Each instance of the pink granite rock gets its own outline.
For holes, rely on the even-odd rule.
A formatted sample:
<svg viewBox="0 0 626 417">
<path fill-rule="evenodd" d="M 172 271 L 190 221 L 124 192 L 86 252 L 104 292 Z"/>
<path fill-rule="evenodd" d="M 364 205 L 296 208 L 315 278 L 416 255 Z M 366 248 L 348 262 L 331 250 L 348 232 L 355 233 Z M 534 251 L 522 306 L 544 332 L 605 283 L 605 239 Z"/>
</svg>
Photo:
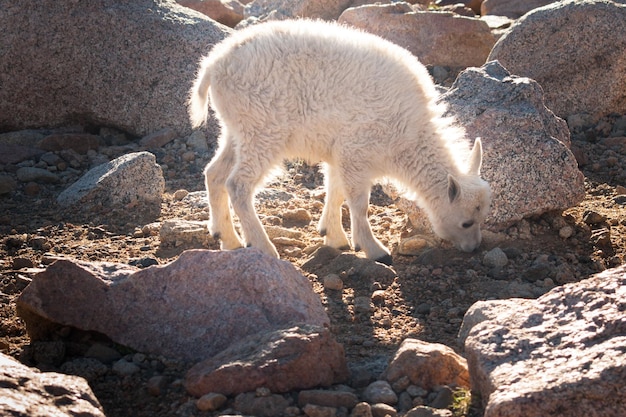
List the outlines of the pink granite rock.
<svg viewBox="0 0 626 417">
<path fill-rule="evenodd" d="M 474 326 L 466 339 L 465 346 L 472 382 L 472 388 L 480 393 L 486 406 L 485 417 L 588 417 L 592 416 L 622 417 L 626 411 L 626 398 L 621 394 L 626 376 L 626 265 L 596 275 L 583 281 L 558 287 L 536 300 L 520 304 L 513 299 L 506 311 Z"/>
<path fill-rule="evenodd" d="M 483 65 L 495 41 L 487 24 L 480 19 L 460 16 L 452 13 L 420 11 L 406 3 L 396 3 L 394 4 L 385 4 L 367 5 L 355 8 L 351 8 L 342 13 L 338 21 L 364 30 L 373 33 L 391 41 L 407 49 L 420 59 L 423 64 L 456 67 L 454 68 Z"/>
<path fill-rule="evenodd" d="M 515 19 L 520 17 L 534 9 L 556 2 L 556 0 L 483 0 L 480 9 L 480 13 L 483 15 L 493 15 L 504 16 Z"/>
<path fill-rule="evenodd" d="M 54 417 L 70 417 L 74 416 L 91 417 L 105 417 L 103 410 L 88 384 L 86 380 L 80 377 L 50 372 L 43 373 L 34 368 L 30 368 L 10 357 L 0 353 L 0 415 L 5 416 Z"/>
<path fill-rule="evenodd" d="M 260 332 L 235 343 L 215 356 L 192 367 L 186 375 L 184 384 L 188 392 L 197 397 L 212 392 L 230 395 L 253 391 L 260 387 L 264 387 L 275 393 L 279 393 L 322 386 L 328 386 L 346 381 L 349 375 L 343 346 L 336 341 L 328 328 L 316 326 L 302 326 L 270 332 Z"/>
<path fill-rule="evenodd" d="M 259 332 L 273 330 L 301 324 L 324 325 L 329 323 L 328 317 L 309 281 L 287 262 L 268 257 L 254 248 L 236 251 L 191 250 L 182 253 L 179 258 L 170 264 L 138 270 L 123 264 L 73 262 L 69 260 L 59 260 L 34 277 L 17 302 L 20 316 L 24 319 L 30 336 L 34 339 L 46 339 L 48 329 L 42 325 L 42 319 L 68 326 L 103 333 L 116 342 L 140 351 L 189 360 L 202 360 L 212 356 L 245 337 Z"/>
<path fill-rule="evenodd" d="M 142 0 L 125 1 L 109 0 L 76 1 L 72 0 L 25 0 L 17 2 L 3 2 L 0 13 L 2 59 L 0 65 L 0 131 L 89 123 L 110 126 L 140 136 L 168 127 L 181 134 L 191 132 L 185 105 L 189 89 L 194 78 L 200 56 L 207 53 L 208 46 L 226 37 L 228 29 L 201 14 L 170 1 Z"/>
<path fill-rule="evenodd" d="M 526 14 L 495 44 L 488 60 L 497 60 L 513 74 L 533 79 L 541 85 L 545 93 L 546 106 L 559 116 L 565 119 L 571 115 L 583 113 L 598 117 L 612 113 L 622 114 L 626 113 L 626 41 L 626 4 L 622 1 L 599 0 L 595 1 L 560 1 Z"/>
<path fill-rule="evenodd" d="M 462 387 L 469 387 L 469 375 L 466 360 L 454 352 L 451 348 L 441 344 L 424 342 L 417 339 L 407 338 L 402 343 L 381 377 L 392 384 L 405 376 L 409 378 L 411 383 L 424 389 L 429 390 L 439 385 L 456 385 Z"/>
</svg>

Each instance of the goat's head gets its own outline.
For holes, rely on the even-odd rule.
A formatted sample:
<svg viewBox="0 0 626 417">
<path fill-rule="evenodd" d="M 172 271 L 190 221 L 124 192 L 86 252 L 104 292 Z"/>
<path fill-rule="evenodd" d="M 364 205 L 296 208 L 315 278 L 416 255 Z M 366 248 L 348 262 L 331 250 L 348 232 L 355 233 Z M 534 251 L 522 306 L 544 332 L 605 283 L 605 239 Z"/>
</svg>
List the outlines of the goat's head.
<svg viewBox="0 0 626 417">
<path fill-rule="evenodd" d="M 486 217 L 491 203 L 491 191 L 488 183 L 480 177 L 480 170 L 482 162 L 482 147 L 480 139 L 477 139 L 470 155 L 468 173 L 457 177 L 448 175 L 447 196 L 444 203 L 435 211 L 429 214 L 433 229 L 437 235 L 443 239 L 451 241 L 461 250 L 467 252 L 473 252 L 480 244 L 482 239 L 480 226 Z"/>
</svg>

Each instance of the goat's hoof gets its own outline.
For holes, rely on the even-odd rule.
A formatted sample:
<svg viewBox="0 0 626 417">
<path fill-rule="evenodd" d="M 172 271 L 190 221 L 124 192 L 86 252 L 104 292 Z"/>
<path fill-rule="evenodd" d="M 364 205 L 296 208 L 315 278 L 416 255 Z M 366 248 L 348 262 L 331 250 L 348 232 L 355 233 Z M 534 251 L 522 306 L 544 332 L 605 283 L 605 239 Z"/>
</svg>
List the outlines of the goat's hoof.
<svg viewBox="0 0 626 417">
<path fill-rule="evenodd" d="M 338 249 L 343 251 L 350 250 L 351 248 L 349 244 L 345 245 L 344 245 L 337 248 Z"/>
<path fill-rule="evenodd" d="M 394 263 L 393 262 L 392 256 L 388 254 L 376 259 L 375 261 L 386 265 L 389 266 L 390 266 Z"/>
<path fill-rule="evenodd" d="M 221 236 L 221 233 L 219 232 L 217 232 L 212 235 L 213 239 L 218 240 L 220 240 Z"/>
<path fill-rule="evenodd" d="M 357 244 L 354 248 L 355 253 L 356 252 L 360 252 L 361 251 L 361 247 L 358 245 Z"/>
<path fill-rule="evenodd" d="M 325 237 L 327 233 L 327 230 L 326 229 L 323 229 L 319 230 L 319 232 L 320 236 Z"/>
</svg>

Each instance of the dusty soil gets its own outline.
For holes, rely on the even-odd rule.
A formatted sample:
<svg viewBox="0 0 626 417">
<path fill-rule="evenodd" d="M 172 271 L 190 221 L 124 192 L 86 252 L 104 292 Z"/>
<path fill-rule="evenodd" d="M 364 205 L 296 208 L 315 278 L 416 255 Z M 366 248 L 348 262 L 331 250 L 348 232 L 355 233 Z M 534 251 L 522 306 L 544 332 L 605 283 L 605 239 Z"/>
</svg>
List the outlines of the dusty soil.
<svg viewBox="0 0 626 417">
<path fill-rule="evenodd" d="M 314 252 L 322 241 L 315 228 L 323 203 L 322 177 L 315 168 L 301 163 L 290 164 L 285 175 L 273 182 L 271 188 L 285 193 L 263 193 L 257 207 L 265 224 L 288 227 L 303 233 L 300 238 L 277 245 L 282 258 L 302 269 L 327 308 L 336 338 L 344 344 L 353 375 L 348 384 L 356 388 L 376 377 L 404 338 L 413 337 L 450 346 L 463 353 L 455 340 L 465 311 L 477 300 L 516 297 L 536 297 L 563 283 L 581 280 L 596 272 L 623 263 L 626 258 L 626 196 L 626 140 L 606 140 L 619 117 L 607 117 L 597 125 L 573 132 L 573 147 L 586 178 L 586 199 L 580 204 L 562 213 L 552 213 L 523 221 L 506 229 L 489 233 L 480 249 L 473 254 L 463 254 L 444 244 L 430 249 L 418 256 L 397 255 L 398 242 L 416 232 L 404 214 L 377 186 L 373 190 L 370 218 L 375 234 L 395 252 L 392 274 L 371 274 L 360 254 L 348 251 L 339 257 L 330 251 Z M 24 325 L 15 312 L 15 301 L 35 273 L 48 265 L 56 255 L 90 261 L 109 261 L 146 265 L 152 262 L 162 264 L 173 260 L 185 247 L 167 248 L 160 244 L 157 227 L 147 227 L 131 217 L 116 225 L 96 220 L 87 221 L 78 212 L 60 211 L 53 199 L 66 185 L 20 184 L 17 191 L 0 199 L 0 350 L 44 370 L 69 371 L 64 365 L 38 362 Z M 138 355 L 97 335 L 66 329 L 57 337 L 66 344 L 64 362 L 83 355 L 94 342 L 107 344 L 141 365 L 141 372 L 123 377 L 111 369 L 85 375 L 109 417 L 138 416 L 211 415 L 197 410 L 180 383 L 187 365 L 163 358 Z M 202 168 L 210 155 L 190 157 L 181 138 L 156 153 L 158 161 L 165 168 L 167 187 L 159 221 L 170 219 L 207 220 L 208 209 L 198 202 L 196 191 L 203 190 Z M 109 159 L 137 147 L 130 143 L 125 146 L 102 147 L 97 154 L 83 157 L 76 178 L 105 153 Z M 484 253 L 497 246 L 506 253 L 510 262 L 502 268 L 492 268 L 483 264 Z M 337 274 L 343 281 L 342 291 L 325 288 L 324 281 L 330 274 Z M 480 406 L 475 405 L 465 415 L 481 416 Z M 155 387 L 153 376 L 167 377 Z M 217 249 L 218 243 L 210 242 L 207 247 Z M 572 236 L 565 237 L 568 226 Z"/>
</svg>

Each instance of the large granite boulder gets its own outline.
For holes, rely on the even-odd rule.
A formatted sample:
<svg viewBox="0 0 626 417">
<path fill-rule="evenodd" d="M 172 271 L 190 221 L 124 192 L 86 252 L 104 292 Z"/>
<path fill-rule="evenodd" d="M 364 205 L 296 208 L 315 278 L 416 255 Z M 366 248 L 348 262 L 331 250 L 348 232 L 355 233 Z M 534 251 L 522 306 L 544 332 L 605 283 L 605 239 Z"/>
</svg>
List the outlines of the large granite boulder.
<svg viewBox="0 0 626 417">
<path fill-rule="evenodd" d="M 481 2 L 480 11 L 482 15 L 493 15 L 504 16 L 515 19 L 520 17 L 532 10 L 555 2 L 557 0 L 485 0 Z"/>
<path fill-rule="evenodd" d="M 573 114 L 585 113 L 598 117 L 613 113 L 622 114 L 626 113 L 626 32 L 626 2 L 605 0 L 581 1 L 568 0 L 557 2 L 529 13 L 519 20 L 495 45 L 489 56 L 489 60 L 497 60 L 513 74 L 530 78 L 537 81 L 543 88 L 547 107 L 564 119 Z"/>
<path fill-rule="evenodd" d="M 530 300 L 521 303 L 511 299 L 506 309 L 499 300 L 494 306 L 496 314 L 483 312 L 487 320 L 473 325 L 465 342 L 465 347 L 473 389 L 480 393 L 486 408 L 484 417 L 542 417 L 546 416 L 573 417 L 601 416 L 606 417 L 623 416 L 626 409 L 626 398 L 621 393 L 626 377 L 626 266 L 602 272 L 581 282 L 558 287 L 534 301 Z"/>
<path fill-rule="evenodd" d="M 69 0 L 26 0 L 22 1 L 0 0 L 0 25 L 2 29 L 0 71 L 0 131 L 87 123 L 110 126 L 141 136 L 168 127 L 182 134 L 190 131 L 185 102 L 195 76 L 198 59 L 208 51 L 208 47 L 227 36 L 228 29 L 199 13 L 179 5 L 173 1 L 139 0 L 127 2 L 108 0 L 75 1 Z"/>
<path fill-rule="evenodd" d="M 253 334 L 304 324 L 323 326 L 329 324 L 328 316 L 308 280 L 289 263 L 267 256 L 254 248 L 236 251 L 191 250 L 182 253 L 179 258 L 170 264 L 138 270 L 127 265 L 103 262 L 91 263 L 59 260 L 34 277 L 32 282 L 23 292 L 17 302 L 18 312 L 24 320 L 31 340 L 47 339 L 51 330 L 50 322 L 104 334 L 114 341 L 140 351 L 193 361 L 206 359 L 225 349 L 233 343 Z"/>
</svg>

